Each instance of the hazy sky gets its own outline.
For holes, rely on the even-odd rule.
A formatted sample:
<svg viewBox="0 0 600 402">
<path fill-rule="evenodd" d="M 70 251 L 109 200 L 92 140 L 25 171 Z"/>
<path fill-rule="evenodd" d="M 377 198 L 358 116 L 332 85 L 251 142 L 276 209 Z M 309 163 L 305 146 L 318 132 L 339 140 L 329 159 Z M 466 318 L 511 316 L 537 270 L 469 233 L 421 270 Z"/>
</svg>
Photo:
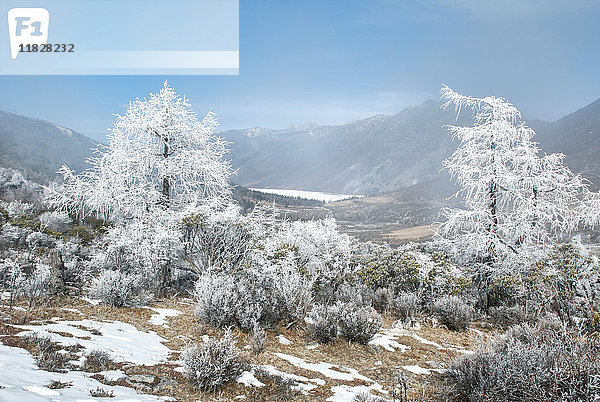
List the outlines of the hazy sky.
<svg viewBox="0 0 600 402">
<path fill-rule="evenodd" d="M 159 89 L 166 78 L 178 92 L 190 98 L 195 111 L 200 114 L 211 108 L 220 116 L 223 129 L 259 126 L 279 128 L 300 122 L 315 121 L 321 124 L 340 123 L 380 113 L 395 113 L 406 107 L 437 98 L 440 85 L 444 83 L 461 92 L 477 96 L 494 95 L 506 97 L 529 118 L 554 120 L 587 104 L 600 97 L 600 1 L 504 0 L 489 2 L 477 0 L 421 1 L 363 0 L 359 1 L 307 0 L 240 0 L 240 76 L 158 76 L 26 77 L 0 76 L 0 110 L 46 119 L 101 140 L 112 123 L 114 113 L 123 113 L 128 100 Z"/>
</svg>

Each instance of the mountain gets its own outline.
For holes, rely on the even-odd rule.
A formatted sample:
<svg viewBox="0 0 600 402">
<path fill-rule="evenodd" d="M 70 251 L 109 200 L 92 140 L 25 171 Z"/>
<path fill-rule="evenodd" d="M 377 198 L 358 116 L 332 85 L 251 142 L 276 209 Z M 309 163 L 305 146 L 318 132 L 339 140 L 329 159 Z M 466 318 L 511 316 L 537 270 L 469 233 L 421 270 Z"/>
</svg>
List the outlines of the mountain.
<svg viewBox="0 0 600 402">
<path fill-rule="evenodd" d="M 25 117 L 0 111 L 0 166 L 17 169 L 26 174 L 30 179 L 40 182 L 46 182 L 56 177 L 56 171 L 65 163 L 73 170 L 80 171 L 88 167 L 85 161 L 92 153 L 92 149 L 97 147 L 98 143 L 81 134 L 74 131 L 42 120 Z"/>
<path fill-rule="evenodd" d="M 392 116 L 380 115 L 340 125 L 320 126 L 315 123 L 309 123 L 280 130 L 258 128 L 220 132 L 220 136 L 232 143 L 230 156 L 233 166 L 238 172 L 236 182 L 244 185 L 265 188 L 280 188 L 301 189 L 354 194 L 375 194 L 398 189 L 439 178 L 442 159 L 451 153 L 455 146 L 443 126 L 454 122 L 454 112 L 441 110 L 439 102 L 429 101 L 419 106 L 408 108 Z"/>
<path fill-rule="evenodd" d="M 537 140 L 541 145 L 544 152 L 549 153 L 560 152 L 566 154 L 565 163 L 575 172 L 580 173 L 592 182 L 597 188 L 600 184 L 600 98 L 590 104 L 552 123 L 534 121 L 531 125 L 538 133 Z"/>
<path fill-rule="evenodd" d="M 231 142 L 229 158 L 237 172 L 234 182 L 249 187 L 294 189 L 353 194 L 373 195 L 410 188 L 419 189 L 427 197 L 446 198 L 454 189 L 446 172 L 440 172 L 442 161 L 452 153 L 458 144 L 450 138 L 444 124 L 471 124 L 470 118 L 465 112 L 457 122 L 454 110 L 440 110 L 441 102 L 428 101 L 419 106 L 407 108 L 394 115 L 380 115 L 339 125 L 322 126 L 312 122 L 295 125 L 285 129 L 255 128 L 220 132 L 220 136 Z M 0 166 L 15 168 L 25 172 L 32 180 L 45 181 L 50 180 L 61 165 L 65 164 L 78 171 L 87 167 L 85 160 L 98 143 L 74 131 L 46 121 L 0 112 Z M 600 185 L 600 99 L 554 122 L 532 120 L 527 122 L 538 132 L 535 138 L 544 153 L 561 152 L 567 154 L 566 163 L 574 170 Z"/>
<path fill-rule="evenodd" d="M 383 193 L 422 184 L 431 191 L 448 195 L 452 188 L 448 183 L 449 177 L 444 171 L 440 172 L 442 161 L 456 149 L 457 142 L 452 140 L 444 124 L 471 124 L 469 115 L 464 112 L 457 122 L 454 110 L 442 110 L 440 102 L 429 101 L 419 106 L 408 108 L 394 115 L 379 115 L 341 125 L 320 126 L 315 123 L 307 123 L 280 130 L 257 128 L 220 132 L 221 136 L 232 143 L 230 156 L 234 168 L 238 170 L 236 181 L 243 185 L 265 188 L 283 188 L 370 195 Z M 598 183 L 600 178 L 600 99 L 554 123 L 534 120 L 529 123 L 537 132 L 535 139 L 545 153 L 562 152 L 567 155 L 566 162 L 573 170 Z"/>
</svg>

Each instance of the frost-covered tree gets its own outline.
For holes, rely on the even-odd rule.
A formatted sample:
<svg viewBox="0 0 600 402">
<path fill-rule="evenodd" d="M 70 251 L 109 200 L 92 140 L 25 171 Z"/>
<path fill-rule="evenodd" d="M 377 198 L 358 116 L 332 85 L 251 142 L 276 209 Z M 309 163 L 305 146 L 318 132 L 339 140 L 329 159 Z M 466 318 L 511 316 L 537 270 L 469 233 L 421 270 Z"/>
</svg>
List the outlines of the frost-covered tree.
<svg viewBox="0 0 600 402">
<path fill-rule="evenodd" d="M 159 92 L 131 102 L 124 116 L 118 116 L 109 136 L 108 146 L 101 149 L 89 161 L 92 167 L 76 176 L 66 165 L 60 171 L 64 176 L 65 184 L 50 190 L 46 201 L 60 211 L 83 217 L 91 214 L 114 223 L 107 234 L 108 245 L 102 249 L 96 259 L 102 262 L 102 268 L 117 269 L 138 274 L 148 283 L 157 282 L 162 290 L 170 280 L 172 269 L 177 264 L 181 250 L 178 228 L 182 218 L 190 214 L 207 214 L 224 209 L 230 202 L 230 164 L 223 159 L 227 151 L 226 142 L 213 134 L 218 121 L 211 111 L 200 121 L 193 112 L 187 100 L 179 96 L 166 83 Z"/>
<path fill-rule="evenodd" d="M 166 210 L 181 210 L 192 207 L 222 204 L 229 194 L 230 165 L 223 158 L 227 151 L 226 142 L 212 134 L 218 122 L 211 110 L 200 122 L 192 111 L 186 98 L 178 96 L 166 83 L 161 90 L 145 99 L 132 101 L 124 116 L 118 116 L 109 136 L 108 146 L 99 150 L 89 161 L 92 168 L 77 175 L 65 165 L 60 170 L 66 183 L 49 194 L 48 202 L 63 211 L 84 216 L 92 213 L 100 217 L 113 220 L 142 219 L 152 213 L 161 213 Z"/>
<path fill-rule="evenodd" d="M 570 171 L 563 163 L 564 155 L 560 154 L 540 155 L 540 150 L 532 139 L 535 133 L 523 122 L 519 111 L 505 99 L 496 97 L 474 98 L 459 94 L 445 86 L 441 90 L 442 98 L 448 101 L 443 106 L 455 105 L 457 114 L 464 108 L 472 109 L 474 124 L 466 127 L 447 126 L 454 138 L 460 141 L 458 149 L 443 164 L 461 188 L 456 195 L 464 199 L 465 208 L 446 211 L 446 221 L 438 228 L 439 239 L 446 242 L 456 254 L 498 271 L 502 267 L 517 269 L 538 256 L 563 235 L 570 233 L 585 220 L 585 216 L 589 209 L 590 194 L 586 180 Z"/>
</svg>

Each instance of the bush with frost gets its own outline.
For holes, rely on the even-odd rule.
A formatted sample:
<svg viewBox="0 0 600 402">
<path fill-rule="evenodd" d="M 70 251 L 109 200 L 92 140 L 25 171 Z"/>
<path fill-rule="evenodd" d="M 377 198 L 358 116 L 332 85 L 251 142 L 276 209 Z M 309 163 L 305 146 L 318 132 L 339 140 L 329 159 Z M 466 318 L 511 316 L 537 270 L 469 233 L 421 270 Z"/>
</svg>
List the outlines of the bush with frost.
<svg viewBox="0 0 600 402">
<path fill-rule="evenodd" d="M 447 326 L 451 330 L 461 331 L 466 329 L 472 322 L 474 315 L 474 310 L 471 304 L 459 297 L 451 295 L 452 296 L 445 296 L 438 299 L 433 303 L 432 311 L 442 324 Z"/>
<path fill-rule="evenodd" d="M 366 344 L 380 329 L 382 325 L 382 319 L 380 315 L 376 313 L 372 307 L 357 307 L 351 304 L 346 304 L 338 303 L 339 313 L 338 325 L 340 336 L 348 341 Z"/>
<path fill-rule="evenodd" d="M 597 339 L 584 337 L 571 330 L 566 326 L 543 322 L 535 326 L 524 324 L 513 327 L 503 336 L 483 346 L 471 354 L 462 355 L 450 365 L 445 378 L 447 395 L 458 400 L 473 401 L 485 400 L 490 402 L 499 401 L 591 401 L 600 399 L 600 345 Z"/>
<path fill-rule="evenodd" d="M 114 307 L 128 307 L 147 302 L 150 296 L 143 293 L 140 284 L 140 278 L 136 275 L 114 270 L 105 270 L 100 273 L 100 275 L 93 280 L 88 292 L 89 296 L 94 299 L 98 299 L 104 304 Z"/>
<path fill-rule="evenodd" d="M 401 292 L 393 299 L 393 309 L 396 314 L 400 320 L 405 321 L 412 319 L 416 316 L 420 309 L 420 302 L 419 298 L 417 294 L 413 292 Z"/>
<path fill-rule="evenodd" d="M 196 387 L 202 390 L 213 391 L 220 387 L 224 384 L 237 378 L 243 369 L 243 364 L 239 358 L 239 351 L 235 344 L 235 340 L 228 330 L 222 339 L 211 338 L 201 346 L 188 346 L 182 353 L 181 359 L 183 363 L 184 376 Z"/>
<path fill-rule="evenodd" d="M 208 272 L 200 276 L 197 282 L 195 291 L 197 302 L 196 314 L 201 322 L 220 328 L 235 325 L 245 331 L 251 331 L 257 323 L 263 326 L 270 327 L 283 320 L 290 322 L 301 321 L 312 302 L 311 293 L 311 283 L 292 268 L 286 271 L 278 268 L 266 267 L 259 269 L 249 268 L 233 273 Z"/>
<path fill-rule="evenodd" d="M 38 218 L 40 222 L 40 226 L 42 230 L 49 230 L 55 232 L 61 233 L 66 232 L 69 228 L 71 221 L 70 217 L 66 213 L 57 211 L 49 211 L 41 213 Z"/>
<path fill-rule="evenodd" d="M 327 343 L 338 337 L 344 338 L 349 341 L 361 343 L 366 343 L 378 332 L 382 325 L 382 321 L 381 316 L 374 311 L 371 307 L 362 306 L 358 306 L 352 303 L 346 303 L 339 301 L 333 305 L 327 306 L 319 304 L 315 305 L 306 319 L 306 329 L 309 336 L 321 343 Z"/>
</svg>

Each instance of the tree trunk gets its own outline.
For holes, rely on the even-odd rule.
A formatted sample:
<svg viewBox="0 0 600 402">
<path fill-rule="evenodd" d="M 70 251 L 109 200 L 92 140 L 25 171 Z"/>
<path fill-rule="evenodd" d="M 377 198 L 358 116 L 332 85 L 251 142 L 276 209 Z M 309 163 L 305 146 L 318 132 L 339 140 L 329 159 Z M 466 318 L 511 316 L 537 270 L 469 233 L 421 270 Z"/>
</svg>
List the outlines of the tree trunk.
<svg viewBox="0 0 600 402">
<path fill-rule="evenodd" d="M 51 275 L 50 282 L 50 293 L 53 295 L 63 295 L 66 293 L 66 289 L 64 279 L 65 267 L 62 258 L 62 256 L 58 250 L 52 250 L 50 254 L 50 271 Z"/>
</svg>

